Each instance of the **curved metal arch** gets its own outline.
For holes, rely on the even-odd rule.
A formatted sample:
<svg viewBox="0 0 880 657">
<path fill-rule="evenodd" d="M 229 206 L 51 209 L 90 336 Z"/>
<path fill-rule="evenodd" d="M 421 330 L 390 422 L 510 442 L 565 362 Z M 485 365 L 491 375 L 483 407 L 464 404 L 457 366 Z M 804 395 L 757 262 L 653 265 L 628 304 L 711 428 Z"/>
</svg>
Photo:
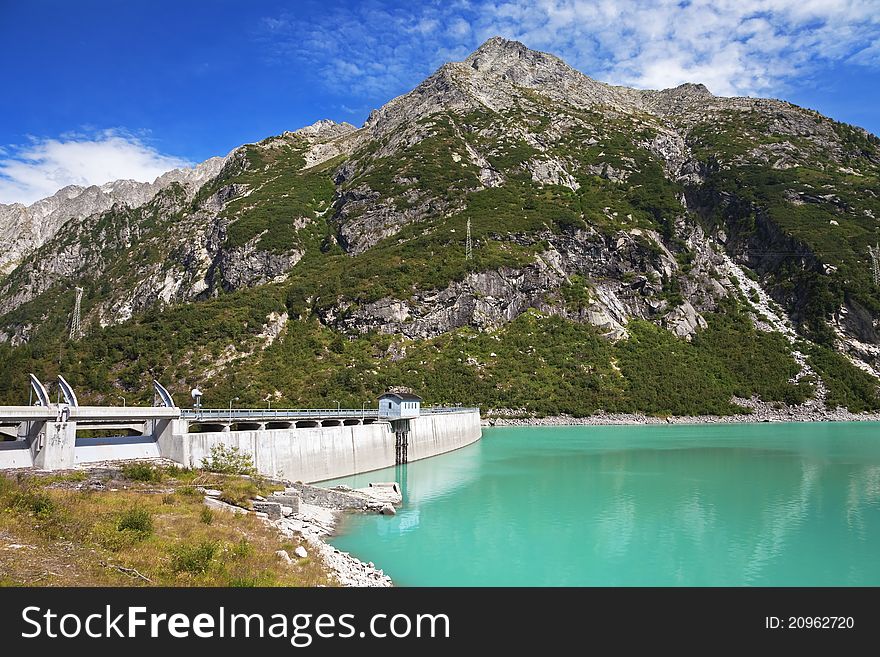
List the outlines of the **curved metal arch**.
<svg viewBox="0 0 880 657">
<path fill-rule="evenodd" d="M 60 373 L 58 379 L 61 390 L 67 404 L 74 407 L 78 407 L 79 406 L 77 397 L 73 389 Z"/>
<path fill-rule="evenodd" d="M 157 397 L 161 402 L 163 406 L 172 408 L 176 406 L 170 394 L 165 387 L 161 385 L 157 380 L 153 380 L 154 389 Z"/>
<path fill-rule="evenodd" d="M 29 377 L 31 385 L 39 401 L 39 405 L 46 407 L 50 406 L 49 395 L 47 389 L 33 373 L 29 373 Z"/>
</svg>

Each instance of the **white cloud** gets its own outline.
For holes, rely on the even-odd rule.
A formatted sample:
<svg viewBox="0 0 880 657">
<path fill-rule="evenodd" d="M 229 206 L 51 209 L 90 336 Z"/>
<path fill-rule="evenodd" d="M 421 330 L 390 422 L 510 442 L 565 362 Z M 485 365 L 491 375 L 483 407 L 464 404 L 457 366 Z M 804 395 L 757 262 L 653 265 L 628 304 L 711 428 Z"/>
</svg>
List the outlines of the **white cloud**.
<svg viewBox="0 0 880 657">
<path fill-rule="evenodd" d="M 490 36 L 499 35 L 523 41 L 527 46 L 557 54 L 574 66 L 599 80 L 645 88 L 663 88 L 686 82 L 704 82 L 713 92 L 724 95 L 770 95 L 783 93 L 791 84 L 806 85 L 816 66 L 830 66 L 845 61 L 880 67 L 877 49 L 880 26 L 879 0 L 475 0 L 448 3 L 432 2 L 401 10 L 378 0 L 344 12 L 328 11 L 319 24 L 300 22 L 289 15 L 267 20 L 264 38 L 276 62 L 289 61 L 290 56 L 313 66 L 322 84 L 337 92 L 381 99 L 406 91 L 454 54 L 468 53 Z M 382 64 L 368 67 L 365 62 Z"/>
<path fill-rule="evenodd" d="M 53 194 L 62 187 L 73 184 L 82 186 L 97 185 L 120 179 L 129 179 L 149 183 L 166 171 L 176 168 L 191 166 L 191 162 L 184 159 L 162 154 L 135 136 L 117 130 L 107 130 L 91 136 L 67 135 L 57 139 L 34 139 L 27 145 L 7 148 L 0 160 L 0 203 L 20 202 L 27 204 Z"/>
</svg>

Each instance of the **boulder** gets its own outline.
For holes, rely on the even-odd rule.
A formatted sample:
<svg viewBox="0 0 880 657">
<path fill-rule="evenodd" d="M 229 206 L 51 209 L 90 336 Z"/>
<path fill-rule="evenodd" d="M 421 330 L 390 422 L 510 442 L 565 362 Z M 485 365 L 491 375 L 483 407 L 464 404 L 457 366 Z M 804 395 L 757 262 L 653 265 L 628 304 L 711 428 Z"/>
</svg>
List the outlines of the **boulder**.
<svg viewBox="0 0 880 657">
<path fill-rule="evenodd" d="M 279 519 L 283 516 L 282 511 L 281 504 L 276 502 L 260 501 L 255 500 L 251 503 L 255 512 L 260 512 L 265 513 L 270 520 L 275 520 Z"/>
<path fill-rule="evenodd" d="M 277 503 L 292 509 L 290 513 L 294 514 L 299 513 L 301 499 L 299 495 L 283 493 L 276 493 L 268 497 L 266 501 Z"/>
<path fill-rule="evenodd" d="M 212 497 L 205 496 L 203 500 L 205 505 L 209 508 L 238 514 L 245 514 L 249 513 L 246 509 L 233 505 L 227 503 Z"/>
</svg>

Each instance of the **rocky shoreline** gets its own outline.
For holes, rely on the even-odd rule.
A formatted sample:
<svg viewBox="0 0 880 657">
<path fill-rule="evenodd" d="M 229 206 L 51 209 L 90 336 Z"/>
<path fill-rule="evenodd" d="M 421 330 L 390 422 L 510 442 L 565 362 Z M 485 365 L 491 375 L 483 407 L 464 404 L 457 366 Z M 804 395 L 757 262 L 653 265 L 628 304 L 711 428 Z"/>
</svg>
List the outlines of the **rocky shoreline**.
<svg viewBox="0 0 880 657">
<path fill-rule="evenodd" d="M 761 401 L 755 398 L 750 399 L 734 398 L 734 402 L 751 412 L 736 415 L 674 416 L 664 417 L 633 413 L 613 413 L 599 412 L 591 416 L 581 417 L 562 415 L 542 417 L 523 417 L 524 411 L 507 410 L 495 411 L 482 419 L 482 426 L 513 427 L 537 426 L 624 425 L 717 424 L 779 422 L 833 422 L 880 421 L 880 413 L 854 413 L 842 408 L 830 409 L 823 404 L 812 400 L 802 405 L 778 407 L 774 404 Z"/>
<path fill-rule="evenodd" d="M 205 504 L 210 508 L 226 512 L 245 514 L 252 513 L 288 538 L 298 537 L 309 546 L 307 550 L 301 546 L 296 549 L 296 556 L 302 559 L 314 554 L 330 569 L 337 583 L 344 587 L 393 587 L 392 580 L 372 563 L 365 563 L 348 553 L 339 550 L 325 541 L 327 537 L 333 536 L 345 512 L 372 512 L 392 515 L 396 512 L 393 505 L 401 502 L 396 484 L 378 484 L 376 488 L 356 490 L 347 487 L 323 488 L 300 483 L 276 481 L 285 488 L 267 497 L 257 496 L 251 503 L 253 510 L 218 500 L 219 490 L 201 488 Z M 277 550 L 277 556 L 289 563 L 293 560 L 285 550 Z"/>
<path fill-rule="evenodd" d="M 273 524 L 286 536 L 291 537 L 295 535 L 301 536 L 331 570 L 339 584 L 345 587 L 393 587 L 392 580 L 372 563 L 365 563 L 348 553 L 341 551 L 327 543 L 325 539 L 334 534 L 344 511 L 325 508 L 301 502 L 298 514 L 275 520 Z"/>
</svg>

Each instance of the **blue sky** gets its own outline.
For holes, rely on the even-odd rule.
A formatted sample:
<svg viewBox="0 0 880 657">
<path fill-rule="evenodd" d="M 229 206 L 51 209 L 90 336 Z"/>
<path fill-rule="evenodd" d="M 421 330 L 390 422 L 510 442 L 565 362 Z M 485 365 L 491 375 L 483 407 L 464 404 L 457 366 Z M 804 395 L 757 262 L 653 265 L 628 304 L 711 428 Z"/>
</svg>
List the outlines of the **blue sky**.
<svg viewBox="0 0 880 657">
<path fill-rule="evenodd" d="M 703 82 L 716 94 L 780 97 L 880 133 L 880 0 L 450 0 L 443 2 L 396 1 L 158 0 L 93 1 L 0 0 L 0 51 L 4 94 L 0 99 L 0 202 L 31 202 L 69 183 L 92 184 L 123 177 L 150 180 L 164 170 L 226 153 L 236 146 L 327 118 L 361 124 L 371 109 L 412 88 L 445 61 L 462 59 L 488 37 L 498 34 L 558 55 L 583 72 L 599 80 L 645 88 L 664 88 L 686 81 Z"/>
</svg>

